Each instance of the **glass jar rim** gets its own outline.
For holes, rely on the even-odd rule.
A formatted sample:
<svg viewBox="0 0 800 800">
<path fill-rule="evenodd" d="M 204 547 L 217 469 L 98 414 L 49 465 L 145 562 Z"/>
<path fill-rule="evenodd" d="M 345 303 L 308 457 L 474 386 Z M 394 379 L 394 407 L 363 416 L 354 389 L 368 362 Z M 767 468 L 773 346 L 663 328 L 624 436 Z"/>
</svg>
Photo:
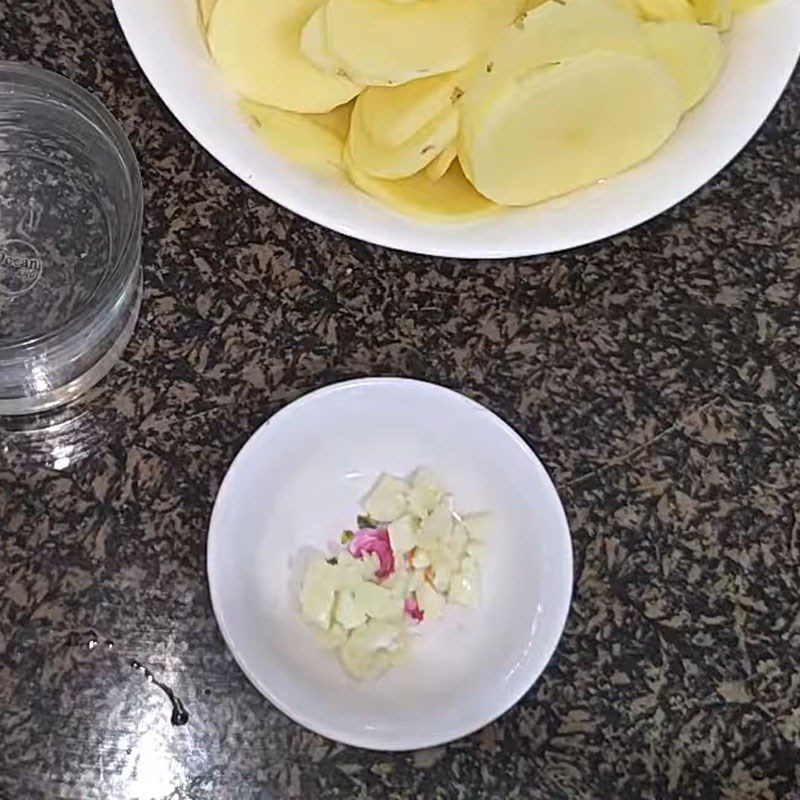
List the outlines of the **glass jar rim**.
<svg viewBox="0 0 800 800">
<path fill-rule="evenodd" d="M 133 149 L 124 131 L 103 103 L 91 93 L 68 78 L 38 66 L 20 62 L 0 60 L 0 97 L 14 94 L 42 100 L 55 106 L 59 105 L 76 114 L 106 140 L 119 158 L 120 172 L 129 184 L 131 203 L 124 217 L 123 234 L 104 273 L 85 302 L 66 319 L 44 333 L 38 333 L 0 343 L 0 363 L 5 361 L 9 363 L 30 358 L 38 351 L 53 348 L 60 349 L 61 344 L 72 341 L 98 316 L 116 303 L 120 292 L 129 279 L 128 266 L 139 248 L 143 216 L 143 191 L 140 169 Z"/>
</svg>

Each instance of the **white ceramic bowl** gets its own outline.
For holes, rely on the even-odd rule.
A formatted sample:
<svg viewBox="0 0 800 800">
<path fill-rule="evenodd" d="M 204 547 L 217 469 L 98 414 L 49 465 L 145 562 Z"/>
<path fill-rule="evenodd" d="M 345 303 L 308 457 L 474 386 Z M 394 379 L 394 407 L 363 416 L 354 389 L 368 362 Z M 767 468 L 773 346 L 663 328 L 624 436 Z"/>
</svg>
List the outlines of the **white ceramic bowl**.
<svg viewBox="0 0 800 800">
<path fill-rule="evenodd" d="M 208 56 L 198 29 L 194 0 L 113 0 L 116 13 L 139 63 L 161 97 L 194 138 L 231 171 L 269 198 L 304 217 L 342 233 L 382 245 L 427 254 L 471 258 L 489 258 L 542 254 L 578 246 L 613 235 L 643 222 L 676 204 L 708 181 L 737 154 L 760 127 L 784 89 L 800 53 L 800 3 L 796 0 L 774 0 L 739 19 L 728 39 L 728 61 L 718 85 L 704 102 L 687 116 L 676 135 L 649 161 L 600 185 L 533 208 L 509 210 L 498 216 L 468 224 L 433 224 L 402 217 L 362 194 L 343 180 L 324 179 L 269 152 L 237 112 L 234 94 Z"/>
<path fill-rule="evenodd" d="M 302 725 L 325 736 L 352 745 L 381 750 L 407 750 L 440 744 L 473 732 L 505 712 L 523 696 L 545 668 L 562 633 L 570 603 L 572 580 L 572 553 L 568 527 L 559 498 L 544 468 L 524 441 L 492 412 L 456 393 L 437 386 L 404 379 L 367 379 L 330 386 L 302 398 L 272 417 L 244 446 L 223 481 L 212 516 L 208 545 L 208 573 L 214 611 L 227 644 L 246 675 L 273 704 Z M 442 620 L 423 625 L 414 639 L 412 660 L 372 682 L 360 683 L 348 677 L 333 654 L 324 651 L 300 617 L 298 603 L 299 570 L 308 547 L 326 551 L 342 530 L 352 526 L 363 496 L 383 471 L 407 475 L 420 465 L 432 468 L 452 492 L 459 510 L 491 510 L 497 521 L 483 569 L 481 605 L 474 611 L 449 606 Z"/>
</svg>

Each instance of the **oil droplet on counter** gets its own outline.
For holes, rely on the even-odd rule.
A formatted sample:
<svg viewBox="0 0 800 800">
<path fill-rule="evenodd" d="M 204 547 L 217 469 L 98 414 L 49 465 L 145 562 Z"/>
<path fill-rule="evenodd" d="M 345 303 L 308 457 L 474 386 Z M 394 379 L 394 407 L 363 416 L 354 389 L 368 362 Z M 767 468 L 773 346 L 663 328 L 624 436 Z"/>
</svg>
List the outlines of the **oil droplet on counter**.
<svg viewBox="0 0 800 800">
<path fill-rule="evenodd" d="M 144 665 L 136 659 L 129 661 L 130 666 L 135 670 L 142 673 L 145 677 L 148 683 L 153 685 L 160 689 L 170 702 L 172 707 L 171 720 L 172 725 L 177 726 L 183 726 L 189 721 L 189 715 L 184 705 L 171 688 L 155 678 L 154 674 Z"/>
</svg>

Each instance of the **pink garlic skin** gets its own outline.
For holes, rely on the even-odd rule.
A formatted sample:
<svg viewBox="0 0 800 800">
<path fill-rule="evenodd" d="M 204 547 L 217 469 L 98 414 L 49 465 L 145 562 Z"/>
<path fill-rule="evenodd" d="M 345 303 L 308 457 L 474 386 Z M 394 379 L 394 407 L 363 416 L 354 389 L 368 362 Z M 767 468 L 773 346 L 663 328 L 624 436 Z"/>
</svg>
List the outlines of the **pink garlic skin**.
<svg viewBox="0 0 800 800">
<path fill-rule="evenodd" d="M 357 530 L 348 545 L 348 550 L 354 558 L 361 559 L 364 554 L 375 554 L 379 561 L 379 567 L 375 574 L 376 579 L 382 580 L 389 577 L 395 570 L 394 556 L 388 531 L 383 529 L 375 529 L 366 528 Z"/>
<path fill-rule="evenodd" d="M 424 612 L 419 607 L 416 596 L 405 599 L 404 606 L 404 612 L 417 622 L 422 622 L 424 619 Z"/>
</svg>

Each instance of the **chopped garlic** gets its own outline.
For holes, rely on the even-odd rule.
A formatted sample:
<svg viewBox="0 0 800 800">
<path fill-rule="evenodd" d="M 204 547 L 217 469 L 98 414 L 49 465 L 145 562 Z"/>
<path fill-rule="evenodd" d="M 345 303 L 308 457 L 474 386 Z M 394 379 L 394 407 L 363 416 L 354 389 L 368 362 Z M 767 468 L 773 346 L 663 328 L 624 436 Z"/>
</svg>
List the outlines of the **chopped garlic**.
<svg viewBox="0 0 800 800">
<path fill-rule="evenodd" d="M 469 534 L 467 528 L 461 523 L 458 522 L 453 526 L 450 546 L 454 554 L 460 556 L 466 549 L 469 539 Z"/>
<path fill-rule="evenodd" d="M 363 581 L 354 592 L 355 607 L 369 618 L 386 620 L 399 619 L 402 615 L 402 604 L 390 590 L 374 583 Z"/>
<path fill-rule="evenodd" d="M 425 517 L 439 505 L 444 494 L 444 491 L 435 477 L 430 471 L 421 468 L 416 470 L 411 479 L 411 486 L 408 496 L 408 506 L 412 514 L 419 518 Z"/>
<path fill-rule="evenodd" d="M 414 548 L 417 544 L 417 525 L 414 518 L 409 514 L 405 514 L 394 521 L 389 525 L 388 529 L 391 545 L 396 558 L 406 553 Z"/>
<path fill-rule="evenodd" d="M 431 557 L 427 550 L 421 547 L 417 547 L 414 551 L 411 560 L 413 568 L 416 570 L 424 569 L 432 564 Z"/>
<path fill-rule="evenodd" d="M 437 506 L 423 522 L 419 529 L 418 539 L 420 546 L 430 549 L 434 549 L 442 542 L 450 538 L 454 520 L 449 504 L 446 499 Z"/>
<path fill-rule="evenodd" d="M 446 599 L 427 583 L 424 583 L 417 591 L 416 595 L 418 604 L 424 615 L 424 619 L 428 621 L 439 619 L 443 615 L 446 604 Z"/>
<path fill-rule="evenodd" d="M 433 581 L 435 589 L 439 592 L 445 594 L 448 592 L 452 577 L 452 570 L 448 564 L 441 564 L 434 568 L 434 577 Z"/>
<path fill-rule="evenodd" d="M 391 522 L 402 516 L 406 511 L 408 503 L 407 494 L 409 487 L 407 482 L 390 475 L 383 475 L 364 500 L 363 507 L 367 514 L 374 520 L 385 523 Z"/>
<path fill-rule="evenodd" d="M 460 516 L 452 511 L 451 499 L 430 471 L 420 469 L 407 481 L 386 474 L 380 478 L 363 503 L 366 516 L 357 517 L 357 526 L 341 537 L 342 550 L 331 560 L 321 555 L 308 564 L 300 596 L 302 616 L 311 624 L 323 647 L 337 651 L 344 668 L 356 678 L 373 678 L 408 658 L 411 626 L 440 618 L 449 602 L 474 607 L 478 602 L 479 565 L 491 527 L 491 517 L 485 512 Z"/>
<path fill-rule="evenodd" d="M 323 630 L 315 627 L 314 632 L 321 645 L 326 649 L 331 650 L 337 650 L 347 639 L 348 633 L 340 624 L 333 623 L 328 630 Z"/>
<path fill-rule="evenodd" d="M 478 603 L 478 586 L 475 576 L 463 574 L 463 571 L 455 574 L 450 582 L 450 593 L 447 595 L 448 599 L 462 606 L 467 606 L 474 608 Z"/>
<path fill-rule="evenodd" d="M 485 558 L 486 546 L 483 542 L 475 540 L 471 540 L 467 543 L 466 554 L 472 557 L 475 561 L 479 563 Z"/>
<path fill-rule="evenodd" d="M 468 531 L 470 538 L 479 541 L 486 541 L 490 536 L 492 528 L 492 515 L 487 512 L 478 512 L 464 515 L 461 517 L 461 521 Z"/>
<path fill-rule="evenodd" d="M 376 677 L 391 666 L 404 660 L 404 653 L 408 645 L 408 635 L 404 623 L 391 623 L 378 620 L 371 620 L 351 633 L 346 643 L 342 645 L 340 652 L 343 664 L 354 677 L 361 678 Z"/>
<path fill-rule="evenodd" d="M 319 557 L 311 561 L 304 577 L 301 593 L 301 610 L 305 619 L 319 628 L 328 629 L 331 624 L 331 617 L 338 580 L 337 568 L 327 563 L 323 558 Z"/>
<path fill-rule="evenodd" d="M 344 629 L 349 630 L 355 629 L 364 624 L 367 620 L 367 616 L 365 610 L 356 602 L 354 590 L 345 589 L 338 592 L 335 607 L 335 619 Z"/>
</svg>

